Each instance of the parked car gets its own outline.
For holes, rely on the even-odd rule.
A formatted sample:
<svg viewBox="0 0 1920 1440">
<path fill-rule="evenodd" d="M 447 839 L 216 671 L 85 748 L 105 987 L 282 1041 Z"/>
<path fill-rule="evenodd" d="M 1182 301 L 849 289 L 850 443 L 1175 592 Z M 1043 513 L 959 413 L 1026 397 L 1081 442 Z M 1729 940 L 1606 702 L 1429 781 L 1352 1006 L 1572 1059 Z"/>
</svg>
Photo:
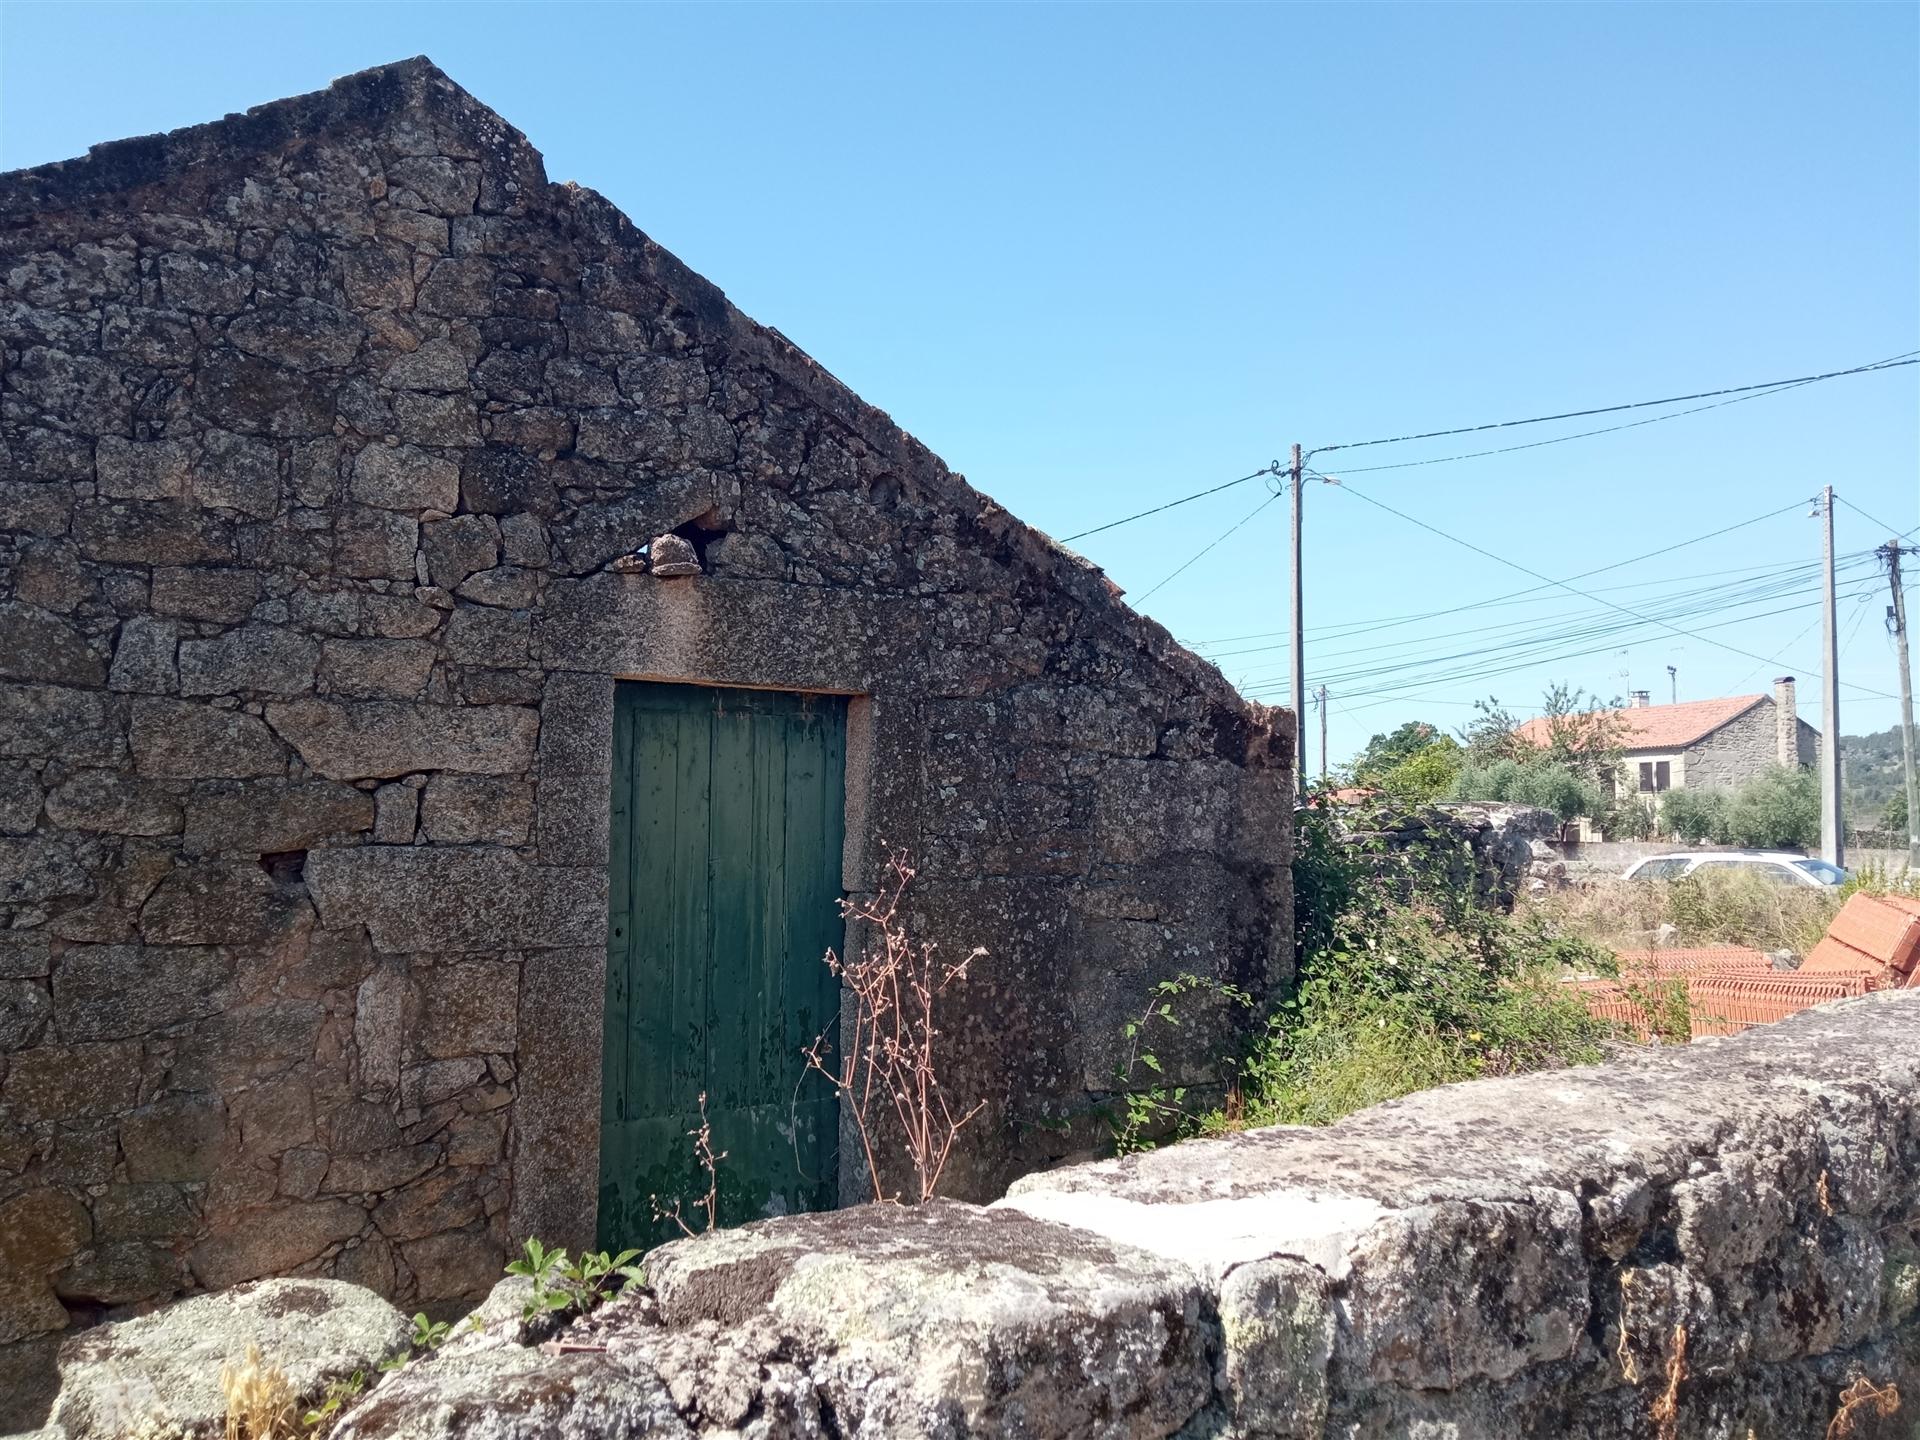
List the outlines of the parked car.
<svg viewBox="0 0 1920 1440">
<path fill-rule="evenodd" d="M 1680 852 L 1635 860 L 1623 873 L 1623 880 L 1674 880 L 1709 870 L 1733 870 L 1756 875 L 1787 886 L 1839 886 L 1851 877 L 1849 871 L 1820 859 L 1787 852 L 1750 850 L 1742 851 Z"/>
</svg>

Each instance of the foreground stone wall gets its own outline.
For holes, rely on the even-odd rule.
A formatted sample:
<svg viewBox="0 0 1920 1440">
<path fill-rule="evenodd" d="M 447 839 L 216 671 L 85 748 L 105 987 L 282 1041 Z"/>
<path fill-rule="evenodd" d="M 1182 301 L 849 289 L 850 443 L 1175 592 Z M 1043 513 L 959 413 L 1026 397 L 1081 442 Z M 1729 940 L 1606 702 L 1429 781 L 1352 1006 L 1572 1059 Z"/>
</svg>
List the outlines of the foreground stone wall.
<svg viewBox="0 0 1920 1440">
<path fill-rule="evenodd" d="M 1291 718 L 1244 704 L 1216 673 L 1127 609 L 1099 572 L 1013 520 L 774 332 L 753 324 L 589 190 L 549 183 L 527 141 L 424 62 L 403 63 L 200 129 L 101 147 L 87 158 L 0 180 L 0 1343 L 178 1292 L 289 1272 L 345 1278 L 411 1303 L 483 1294 L 515 1234 L 590 1242 L 596 1199 L 611 712 L 615 676 L 835 691 L 853 700 L 845 888 L 873 887 L 881 836 L 915 853 L 921 933 L 954 950 L 988 947 L 946 1038 L 949 1085 L 989 1103 L 949 1170 L 955 1192 L 980 1197 L 1087 1139 L 1090 1105 L 1111 1082 L 1122 1020 L 1166 973 L 1198 969 L 1264 992 L 1288 975 Z M 611 565 L 669 530 L 690 541 L 704 573 L 673 581 Z M 1189 1079 L 1221 1035 L 1195 1033 Z"/>
<path fill-rule="evenodd" d="M 1329 1128 L 1257 1131 L 1027 1178 L 996 1206 L 873 1207 L 772 1221 L 664 1246 L 646 1258 L 649 1285 L 564 1328 L 553 1348 L 517 1324 L 526 1281 L 508 1281 L 477 1315 L 484 1328 L 383 1382 L 345 1418 L 339 1440 L 728 1435 L 787 1440 L 803 1437 L 1211 1437 L 1658 1440 L 1891 1440 L 1912 1435 L 1920 1359 L 1920 993 L 1890 992 L 1832 1005 L 1729 1039 L 1639 1053 L 1605 1066 L 1451 1086 L 1377 1107 Z M 52 1435 L 94 1440 L 101 1399 L 142 1374 L 152 1394 L 185 1391 L 164 1315 L 68 1340 Z M 1874 1392 L 1896 1406 L 1846 1402 Z"/>
</svg>

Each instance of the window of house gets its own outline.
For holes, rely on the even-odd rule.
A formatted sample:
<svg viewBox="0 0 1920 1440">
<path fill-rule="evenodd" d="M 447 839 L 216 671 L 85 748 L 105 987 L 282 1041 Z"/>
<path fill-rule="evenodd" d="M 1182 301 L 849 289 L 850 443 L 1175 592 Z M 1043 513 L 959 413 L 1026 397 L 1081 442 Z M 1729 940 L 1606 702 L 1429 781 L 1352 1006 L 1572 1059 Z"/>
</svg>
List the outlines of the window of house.
<svg viewBox="0 0 1920 1440">
<path fill-rule="evenodd" d="M 1659 793 L 1667 791 L 1670 787 L 1670 762 L 1639 762 L 1639 789 L 1641 793 Z"/>
</svg>

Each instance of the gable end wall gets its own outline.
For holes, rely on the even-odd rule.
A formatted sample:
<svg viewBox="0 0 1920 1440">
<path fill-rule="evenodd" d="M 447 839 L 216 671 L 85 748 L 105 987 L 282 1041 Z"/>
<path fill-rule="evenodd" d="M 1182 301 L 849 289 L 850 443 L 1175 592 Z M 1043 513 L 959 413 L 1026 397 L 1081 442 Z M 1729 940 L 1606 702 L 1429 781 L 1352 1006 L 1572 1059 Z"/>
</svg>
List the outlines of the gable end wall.
<svg viewBox="0 0 1920 1440">
<path fill-rule="evenodd" d="M 951 1190 L 972 1199 L 1093 1140 L 1128 1018 L 1162 977 L 1193 970 L 1268 993 L 1290 974 L 1291 716 L 1244 703 L 1217 674 L 1119 602 L 1099 572 L 1015 521 L 774 332 L 758 327 L 590 191 L 550 184 L 527 142 L 423 62 L 407 62 L 209 127 L 100 148 L 91 158 L 0 179 L 0 1162 L 0 1343 L 123 1306 L 272 1273 L 334 1274 L 421 1304 L 481 1294 L 518 1236 L 578 1246 L 594 1237 L 612 685 L 621 676 L 854 694 L 846 889 L 872 889 L 885 837 L 919 862 L 915 921 L 949 953 L 989 949 L 946 1028 L 948 1086 L 988 1104 L 951 1164 Z M 608 572 L 609 561 L 674 528 L 702 548 L 705 574 L 681 581 Z M 1231 1036 L 1220 1017 L 1198 1017 L 1172 1067 L 1203 1083 Z"/>
</svg>

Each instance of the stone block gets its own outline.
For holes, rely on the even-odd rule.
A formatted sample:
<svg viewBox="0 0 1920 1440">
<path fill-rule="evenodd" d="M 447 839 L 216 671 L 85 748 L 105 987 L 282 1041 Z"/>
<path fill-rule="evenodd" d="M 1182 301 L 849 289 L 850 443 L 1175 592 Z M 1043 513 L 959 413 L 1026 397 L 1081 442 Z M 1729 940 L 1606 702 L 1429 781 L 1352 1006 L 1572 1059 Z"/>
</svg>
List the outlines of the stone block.
<svg viewBox="0 0 1920 1440">
<path fill-rule="evenodd" d="M 519 966 L 485 961 L 428 965 L 416 973 L 414 994 L 419 1011 L 407 1029 L 417 1045 L 428 1057 L 443 1059 L 487 1053 L 511 1054 L 517 1045 Z"/>
<path fill-rule="evenodd" d="M 335 533 L 333 563 L 338 574 L 349 578 L 410 580 L 414 577 L 419 524 L 410 516 L 375 508 L 350 507 L 341 514 Z"/>
<path fill-rule="evenodd" d="M 22 1049 L 41 1038 L 52 1012 L 52 1003 L 43 984 L 33 979 L 0 979 L 0 1057 Z"/>
<path fill-rule="evenodd" d="M 53 1000 L 60 1037 L 67 1042 L 121 1039 L 145 1034 L 215 1013 L 221 1008 L 234 974 L 234 962 L 226 953 L 213 948 L 122 945 L 77 945 L 62 953 L 53 977 Z"/>
<path fill-rule="evenodd" d="M 472 605 L 460 605 L 450 619 L 446 640 L 449 657 L 462 665 L 509 668 L 528 664 L 532 624 L 527 612 L 502 610 Z"/>
<path fill-rule="evenodd" d="M 134 701 L 130 733 L 136 769 L 143 777 L 184 779 L 283 776 L 286 772 L 286 752 L 261 720 L 241 711 L 219 709 L 196 702 L 141 698 Z"/>
<path fill-rule="evenodd" d="M 96 887 L 86 868 L 79 863 L 67 846 L 52 836 L 36 834 L 27 836 L 0 836 L 0 904 L 34 904 L 59 897 L 91 895 Z"/>
<path fill-rule="evenodd" d="M 508 564 L 474 574 L 458 586 L 456 594 L 461 598 L 478 604 L 505 609 L 526 609 L 534 604 L 538 595 L 536 572 Z"/>
<path fill-rule="evenodd" d="M 497 1236 L 478 1226 L 464 1231 L 432 1235 L 400 1246 L 401 1260 L 414 1272 L 417 1296 L 423 1301 L 473 1301 L 486 1295 L 497 1281 L 507 1257 Z"/>
<path fill-rule="evenodd" d="M 161 1182 L 117 1183 L 106 1186 L 92 1206 L 96 1234 L 103 1239 L 148 1239 L 176 1237 L 191 1233 L 198 1225 L 198 1215 L 186 1189 L 179 1185 Z"/>
<path fill-rule="evenodd" d="M 122 703 L 103 693 L 59 687 L 0 683 L 0 756 L 12 758 L 59 758 L 75 764 L 113 764 L 124 756 L 126 749 L 126 719 Z"/>
<path fill-rule="evenodd" d="M 0 678 L 86 686 L 103 684 L 107 673 L 104 658 L 70 622 L 36 605 L 0 601 Z"/>
<path fill-rule="evenodd" d="M 312 690 L 320 653 L 319 643 L 294 630 L 254 624 L 205 640 L 183 640 L 179 647 L 180 693 L 190 696 L 217 695 L 243 691 L 295 696 Z"/>
<path fill-rule="evenodd" d="M 174 868 L 157 887 L 140 910 L 140 931 L 149 944 L 262 946 L 288 933 L 298 920 L 310 914 L 305 900 L 295 889 L 279 886 L 257 862 L 208 859 Z"/>
<path fill-rule="evenodd" d="M 522 966 L 519 1012 L 528 1018 L 529 1043 L 519 1053 L 518 1093 L 511 1136 L 513 1175 L 511 1229 L 518 1236 L 535 1235 L 578 1251 L 593 1246 L 599 1181 L 605 952 L 601 944 L 581 948 L 541 950 L 527 956 Z M 562 1032 L 574 1038 L 567 1045 L 538 1044 L 534 1037 Z"/>
<path fill-rule="evenodd" d="M 648 1274 L 669 1324 L 678 1328 L 704 1319 L 735 1327 L 764 1310 L 785 1332 L 825 1342 L 808 1372 L 845 1426 L 856 1433 L 933 1436 L 953 1425 L 963 1433 L 1067 1436 L 1104 1433 L 1173 1434 L 1208 1405 L 1213 1392 L 1205 1298 L 1198 1276 L 1176 1264 L 1014 1213 L 938 1202 L 913 1208 L 874 1206 L 776 1221 L 662 1246 L 647 1257 Z"/>
<path fill-rule="evenodd" d="M 36 827 L 42 807 L 44 796 L 39 777 L 25 765 L 0 763 L 0 834 L 27 834 Z"/>
<path fill-rule="evenodd" d="M 398 511 L 442 510 L 449 513 L 457 508 L 461 473 L 457 464 L 414 446 L 369 445 L 357 455 L 349 484 L 349 496 L 363 504 Z"/>
<path fill-rule="evenodd" d="M 182 1288 L 185 1277 L 181 1263 L 171 1249 L 138 1239 L 97 1243 L 82 1252 L 53 1277 L 54 1290 L 64 1299 L 114 1306 L 167 1298 Z"/>
<path fill-rule="evenodd" d="M 262 441 L 217 430 L 206 433 L 201 454 L 190 474 L 188 488 L 191 496 L 205 506 L 233 510 L 255 519 L 270 519 L 280 510 L 279 458 L 274 446 Z"/>
<path fill-rule="evenodd" d="M 366 327 L 350 313 L 310 298 L 295 298 L 285 302 L 264 304 L 236 318 L 228 327 L 227 338 L 237 349 L 298 371 L 337 370 L 351 363 L 366 335 Z"/>
<path fill-rule="evenodd" d="M 49 937 L 44 933 L 15 931 L 8 933 L 0 933 L 0 978 L 35 978 L 47 976 L 51 971 Z"/>
<path fill-rule="evenodd" d="M 70 1318 L 49 1284 L 49 1278 L 91 1234 L 86 1208 L 75 1195 L 63 1189 L 42 1186 L 0 1201 L 0 1345 L 67 1326 Z"/>
<path fill-rule="evenodd" d="M 592 945 L 604 942 L 606 894 L 604 874 L 584 869 L 538 866 L 515 853 L 486 847 L 375 847 L 313 852 L 307 864 L 307 884 L 328 928 L 365 924 L 377 950 L 392 954 L 486 951 L 542 946 Z"/>
<path fill-rule="evenodd" d="M 532 785 L 519 777 L 438 775 L 430 780 L 421 799 L 421 819 L 430 842 L 438 844 L 488 844 L 516 846 L 526 843 L 532 816 Z"/>
<path fill-rule="evenodd" d="M 301 758 L 318 773 L 334 779 L 389 778 L 420 771 L 446 770 L 458 773 L 515 774 L 530 769 L 539 722 L 536 711 L 519 707 L 452 707 L 373 701 L 352 704 L 308 701 L 268 705 L 267 721 L 300 752 Z"/>
<path fill-rule="evenodd" d="M 157 614 L 209 621 L 222 624 L 237 624 L 250 616 L 260 596 L 261 577 L 252 570 L 197 567 L 157 567 L 152 576 L 151 607 Z"/>
<path fill-rule="evenodd" d="M 109 685 L 117 691 L 170 695 L 179 694 L 177 655 L 179 627 L 173 621 L 134 615 L 122 623 L 115 647 Z"/>
<path fill-rule="evenodd" d="M 248 780 L 211 780 L 194 784 L 187 807 L 183 843 L 189 852 L 225 851 L 264 854 L 310 849 L 336 837 L 364 833 L 374 822 L 374 806 L 367 794 L 351 786 L 323 780 L 297 781 L 264 778 Z"/>
<path fill-rule="evenodd" d="M 375 808 L 374 840 L 384 844 L 413 844 L 417 830 L 421 793 L 416 787 L 402 783 L 380 785 L 374 794 Z"/>
<path fill-rule="evenodd" d="M 184 501 L 101 501 L 77 506 L 73 516 L 73 534 L 85 557 L 106 564 L 168 566 L 231 563 L 236 553 L 231 523 Z"/>
<path fill-rule="evenodd" d="M 444 612 L 410 595 L 363 594 L 359 598 L 360 625 L 370 635 L 391 638 L 415 638 L 427 636 L 437 629 L 445 617 Z"/>
<path fill-rule="evenodd" d="M 76 772 L 46 796 L 47 818 L 64 828 L 138 836 L 158 836 L 179 833 L 183 823 L 180 803 L 165 785 L 107 770 L 91 769 Z"/>
<path fill-rule="evenodd" d="M 321 659 L 319 686 L 322 693 L 358 699 L 375 698 L 418 699 L 424 691 L 438 651 L 430 642 L 414 639 L 336 639 L 325 642 Z"/>
<path fill-rule="evenodd" d="M 139 1083 L 140 1046 L 135 1042 L 67 1045 L 44 1045 L 16 1053 L 9 1060 L 0 1094 L 15 1118 L 30 1123 L 92 1119 L 116 1114 L 133 1106 Z"/>
<path fill-rule="evenodd" d="M 226 1109 L 218 1095 L 199 1093 L 166 1095 L 126 1117 L 121 1126 L 121 1143 L 128 1180 L 139 1182 L 202 1182 L 211 1178 L 222 1157 L 226 1120 Z"/>
<path fill-rule="evenodd" d="M 335 1156 L 330 1160 L 320 1193 L 337 1195 L 381 1193 L 394 1190 L 423 1175 L 438 1162 L 442 1150 L 437 1143 L 425 1143 L 360 1154 Z"/>
<path fill-rule="evenodd" d="M 192 448 L 183 441 L 134 441 L 107 435 L 96 443 L 96 472 L 99 495 L 115 499 L 156 500 L 182 497 L 186 491 L 194 457 Z"/>
<path fill-rule="evenodd" d="M 450 339 L 431 339 L 387 366 L 381 377 L 381 383 L 390 388 L 464 394 L 469 384 L 469 364 L 466 356 Z"/>
</svg>

